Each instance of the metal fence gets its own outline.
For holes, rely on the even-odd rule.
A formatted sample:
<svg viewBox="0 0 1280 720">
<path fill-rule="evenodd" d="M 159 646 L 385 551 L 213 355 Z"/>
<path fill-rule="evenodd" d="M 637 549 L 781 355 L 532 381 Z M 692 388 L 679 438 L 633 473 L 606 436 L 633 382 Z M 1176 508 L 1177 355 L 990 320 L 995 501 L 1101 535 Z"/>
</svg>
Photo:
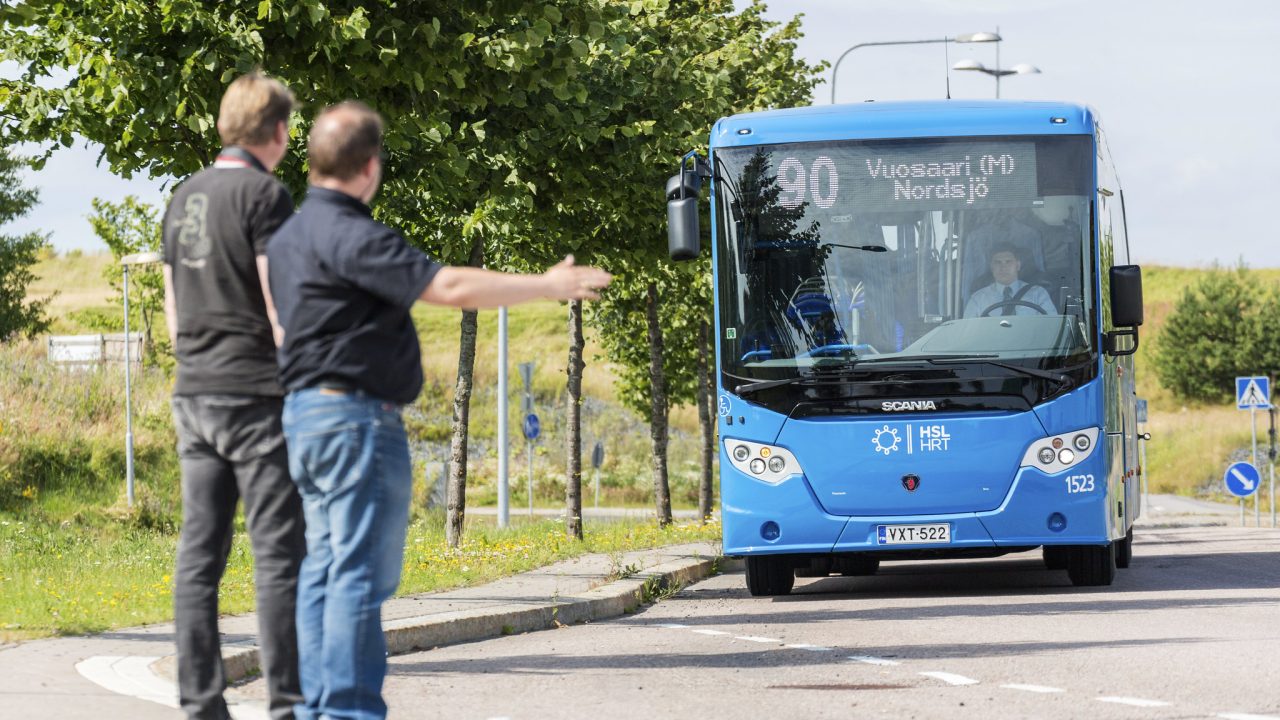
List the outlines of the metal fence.
<svg viewBox="0 0 1280 720">
<path fill-rule="evenodd" d="M 89 368 L 96 367 L 103 363 L 124 363 L 126 349 L 126 336 L 122 332 L 113 334 L 100 334 L 49 336 L 47 340 L 47 357 L 50 362 L 74 368 Z M 130 360 L 135 367 L 140 366 L 144 342 L 142 333 L 128 333 L 128 351 Z"/>
</svg>

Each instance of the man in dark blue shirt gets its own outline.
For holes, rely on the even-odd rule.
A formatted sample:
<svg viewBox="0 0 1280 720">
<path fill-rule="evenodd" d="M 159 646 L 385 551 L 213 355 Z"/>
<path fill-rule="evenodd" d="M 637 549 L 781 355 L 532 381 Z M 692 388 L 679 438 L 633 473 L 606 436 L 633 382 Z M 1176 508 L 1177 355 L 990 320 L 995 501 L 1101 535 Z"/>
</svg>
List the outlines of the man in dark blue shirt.
<svg viewBox="0 0 1280 720">
<path fill-rule="evenodd" d="M 304 702 L 295 708 L 298 718 L 384 718 L 387 710 L 380 693 L 387 663 L 379 609 L 394 592 L 400 578 L 412 483 L 408 444 L 399 409 L 416 398 L 423 383 L 419 344 L 409 310 L 416 301 L 463 308 L 503 307 L 541 298 L 590 300 L 611 278 L 605 271 L 574 266 L 571 256 L 542 275 L 516 275 L 465 267 L 443 267 L 408 245 L 399 233 L 373 220 L 368 205 L 380 184 L 382 125 L 379 116 L 363 104 L 348 102 L 327 109 L 317 118 L 308 143 L 312 187 L 298 213 L 281 227 L 268 248 L 270 285 L 285 339 L 278 355 L 286 393 L 284 423 L 292 475 L 302 495 L 307 528 L 307 553 L 299 579 L 298 632 Z"/>
</svg>

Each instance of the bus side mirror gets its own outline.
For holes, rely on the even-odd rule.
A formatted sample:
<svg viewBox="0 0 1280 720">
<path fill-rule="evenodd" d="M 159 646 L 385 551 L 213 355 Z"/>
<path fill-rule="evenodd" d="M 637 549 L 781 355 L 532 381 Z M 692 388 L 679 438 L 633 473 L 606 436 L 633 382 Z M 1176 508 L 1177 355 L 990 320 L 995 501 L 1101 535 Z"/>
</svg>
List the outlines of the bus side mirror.
<svg viewBox="0 0 1280 720">
<path fill-rule="evenodd" d="M 1142 325 L 1144 321 L 1142 284 L 1140 267 L 1136 265 L 1112 266 L 1110 287 L 1113 324 L 1117 327 L 1137 327 Z"/>
<path fill-rule="evenodd" d="M 700 182 L 696 174 L 682 172 L 668 179 L 666 187 L 668 218 L 668 246 L 670 258 L 674 261 L 684 261 L 696 259 L 700 253 L 700 230 L 698 204 L 697 200 Z"/>
<path fill-rule="evenodd" d="M 1140 267 L 1136 265 L 1113 266 L 1110 270 L 1110 295 L 1112 323 L 1118 329 L 1104 334 L 1105 351 L 1112 356 L 1129 355 L 1136 352 L 1138 345 L 1138 329 L 1143 323 L 1144 319 L 1142 285 Z M 1120 348 L 1119 338 L 1133 337 L 1132 347 Z"/>
<path fill-rule="evenodd" d="M 700 192 L 703 179 L 711 176 L 711 169 L 708 163 L 694 151 L 690 151 L 681 160 L 679 173 L 668 180 L 665 189 L 668 202 L 668 246 L 670 258 L 674 261 L 684 261 L 696 259 L 700 253 L 700 227 L 697 200 Z"/>
</svg>

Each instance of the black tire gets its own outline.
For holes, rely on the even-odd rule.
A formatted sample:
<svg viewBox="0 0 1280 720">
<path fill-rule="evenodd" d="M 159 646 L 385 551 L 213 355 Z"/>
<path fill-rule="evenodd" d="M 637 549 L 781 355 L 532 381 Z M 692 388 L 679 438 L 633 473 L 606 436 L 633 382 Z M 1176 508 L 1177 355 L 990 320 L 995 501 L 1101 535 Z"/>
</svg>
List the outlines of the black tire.
<svg viewBox="0 0 1280 720">
<path fill-rule="evenodd" d="M 879 560 L 874 558 L 864 556 L 841 557 L 835 561 L 834 570 L 844 576 L 868 576 L 875 575 L 878 570 Z"/>
<path fill-rule="evenodd" d="M 1043 560 L 1048 570 L 1066 570 L 1068 566 L 1068 548 L 1060 546 L 1044 546 L 1042 550 Z"/>
<path fill-rule="evenodd" d="M 1116 546 L 1113 542 L 1102 546 L 1077 546 L 1069 548 L 1067 572 L 1072 584 L 1076 586 L 1110 586 L 1114 580 L 1116 565 Z"/>
<path fill-rule="evenodd" d="M 784 556 L 754 556 L 746 558 L 746 583 L 751 596 L 773 596 L 789 594 L 794 586 L 795 576 L 790 559 Z"/>
<path fill-rule="evenodd" d="M 1130 567 L 1132 555 L 1133 530 L 1131 526 L 1123 539 L 1115 541 L 1116 548 L 1115 553 L 1115 564 L 1118 569 L 1126 569 Z"/>
</svg>

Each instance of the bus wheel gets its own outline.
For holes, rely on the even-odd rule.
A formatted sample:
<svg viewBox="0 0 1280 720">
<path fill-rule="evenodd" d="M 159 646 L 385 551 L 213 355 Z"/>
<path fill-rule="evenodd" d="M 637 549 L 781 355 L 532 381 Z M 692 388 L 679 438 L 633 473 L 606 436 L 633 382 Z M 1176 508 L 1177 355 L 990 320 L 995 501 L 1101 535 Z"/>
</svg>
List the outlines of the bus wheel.
<svg viewBox="0 0 1280 720">
<path fill-rule="evenodd" d="M 754 556 L 746 558 L 746 579 L 748 590 L 752 596 L 772 596 L 789 594 L 794 586 L 795 574 L 789 558 L 782 556 Z"/>
<path fill-rule="evenodd" d="M 1068 549 L 1060 546 L 1044 546 L 1042 551 L 1044 563 L 1049 570 L 1065 570 L 1068 566 Z"/>
<path fill-rule="evenodd" d="M 1118 569 L 1126 569 L 1131 565 L 1132 554 L 1133 530 L 1131 526 L 1123 539 L 1115 541 L 1115 564 Z"/>
<path fill-rule="evenodd" d="M 1074 586 L 1110 586 L 1115 576 L 1116 560 L 1116 546 L 1112 542 L 1102 546 L 1078 546 L 1069 548 L 1068 552 L 1067 573 Z"/>
<path fill-rule="evenodd" d="M 835 561 L 834 570 L 844 576 L 868 576 L 875 575 L 878 570 L 879 560 L 863 556 L 841 557 Z"/>
</svg>

